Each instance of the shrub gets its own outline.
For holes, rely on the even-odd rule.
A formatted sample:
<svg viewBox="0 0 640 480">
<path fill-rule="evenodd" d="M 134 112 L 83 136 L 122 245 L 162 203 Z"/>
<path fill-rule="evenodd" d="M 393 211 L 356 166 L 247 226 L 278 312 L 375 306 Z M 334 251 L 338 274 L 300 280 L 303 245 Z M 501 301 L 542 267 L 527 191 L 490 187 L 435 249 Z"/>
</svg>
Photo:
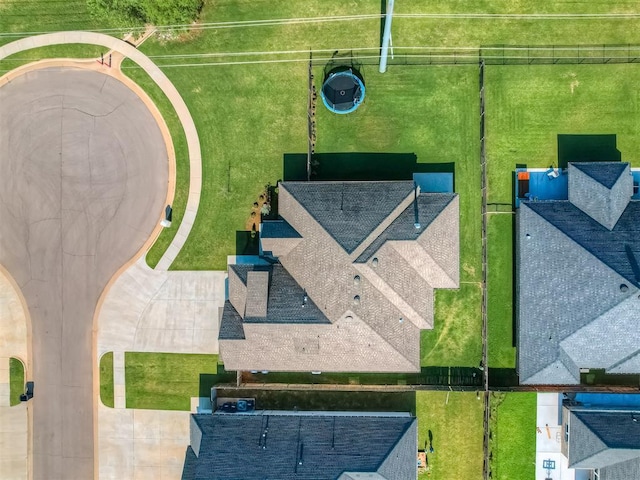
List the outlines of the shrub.
<svg viewBox="0 0 640 480">
<path fill-rule="evenodd" d="M 107 18 L 113 23 L 128 26 L 137 26 L 146 24 L 161 25 L 189 24 L 196 19 L 203 5 L 203 0 L 87 0 L 89 10 L 94 17 L 101 18 Z"/>
</svg>

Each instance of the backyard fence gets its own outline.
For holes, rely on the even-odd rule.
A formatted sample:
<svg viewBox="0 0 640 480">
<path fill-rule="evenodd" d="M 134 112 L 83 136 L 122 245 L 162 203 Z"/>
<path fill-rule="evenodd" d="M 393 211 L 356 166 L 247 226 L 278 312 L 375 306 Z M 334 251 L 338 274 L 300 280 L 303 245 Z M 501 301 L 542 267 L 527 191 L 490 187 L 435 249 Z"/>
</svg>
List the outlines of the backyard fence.
<svg viewBox="0 0 640 480">
<path fill-rule="evenodd" d="M 542 65 L 565 64 L 615 64 L 640 63 L 640 44 L 592 44 L 590 45 L 488 45 L 477 48 L 423 47 L 394 47 L 394 54 L 388 60 L 388 65 L 477 65 L 482 61 L 487 65 Z M 370 52 L 355 52 L 349 51 L 347 57 L 342 57 L 343 60 L 350 60 L 360 65 L 378 65 L 380 58 L 378 53 L 374 54 Z M 327 58 L 319 58 L 314 60 L 314 65 L 323 65 L 327 62 Z"/>
</svg>

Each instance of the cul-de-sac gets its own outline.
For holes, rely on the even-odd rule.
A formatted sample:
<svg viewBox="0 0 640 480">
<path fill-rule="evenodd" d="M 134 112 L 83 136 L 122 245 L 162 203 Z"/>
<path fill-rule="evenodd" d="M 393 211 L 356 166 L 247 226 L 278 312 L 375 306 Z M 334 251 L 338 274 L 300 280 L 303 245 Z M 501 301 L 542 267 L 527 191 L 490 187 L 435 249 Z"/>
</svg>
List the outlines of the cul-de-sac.
<svg viewBox="0 0 640 480">
<path fill-rule="evenodd" d="M 640 0 L 458 0 L 0 0 L 0 480 L 640 480 Z"/>
</svg>

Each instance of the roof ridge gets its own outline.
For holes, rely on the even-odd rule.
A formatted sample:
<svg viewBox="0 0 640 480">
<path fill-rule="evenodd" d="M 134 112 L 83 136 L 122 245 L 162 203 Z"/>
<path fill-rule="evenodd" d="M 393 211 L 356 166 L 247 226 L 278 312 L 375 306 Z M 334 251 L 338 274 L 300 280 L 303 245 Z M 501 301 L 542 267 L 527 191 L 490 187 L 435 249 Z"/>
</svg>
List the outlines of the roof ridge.
<svg viewBox="0 0 640 480">
<path fill-rule="evenodd" d="M 404 243 L 410 243 L 417 245 L 422 253 L 423 252 L 426 257 L 431 260 L 440 273 L 446 277 L 446 279 L 450 281 L 453 286 L 449 288 L 455 288 L 456 282 L 422 245 L 418 242 L 402 240 L 388 240 L 386 243 L 397 252 L 418 275 L 425 280 L 425 281 L 432 289 L 444 287 L 435 287 L 430 280 L 424 277 L 419 270 L 415 268 L 409 258 L 406 257 L 400 249 L 396 248 L 395 244 Z M 427 228 L 423 234 L 428 230 Z"/>
<path fill-rule="evenodd" d="M 625 280 L 631 281 L 608 265 L 578 242 L 572 238 L 542 215 L 532 208 L 528 209 L 568 239 L 583 251 L 602 265 L 619 277 Z M 610 308 L 600 313 L 596 316 L 587 324 L 563 338 L 559 340 L 559 343 L 568 338 L 572 335 L 588 325 L 613 308 L 617 306 L 623 301 L 630 298 L 631 294 Z M 523 202 L 520 206 L 528 206 L 527 203 Z M 567 202 L 566 201 L 558 201 L 560 202 Z M 581 213 L 585 213 L 581 211 Z"/>
<path fill-rule="evenodd" d="M 416 191 L 416 187 L 401 201 L 383 221 L 379 223 L 377 227 L 349 254 L 350 260 L 353 262 L 365 251 L 367 247 L 385 231 L 393 221 L 397 219 L 411 204 L 414 201 L 417 194 Z"/>
<path fill-rule="evenodd" d="M 559 341 L 558 345 L 564 350 L 561 344 L 566 340 L 569 340 L 572 336 L 577 334 L 583 330 L 589 327 L 591 324 L 618 307 L 623 303 L 631 299 L 635 296 L 637 292 L 632 292 L 623 298 L 617 303 L 605 310 L 595 317 L 588 323 L 579 328 L 570 334 Z M 610 368 L 617 365 L 621 362 L 617 362 L 611 366 L 606 368 Z M 565 351 L 568 357 L 570 357 L 573 361 L 573 358 Z M 635 352 L 640 354 L 640 348 Z M 632 356 L 628 358 L 632 358 Z"/>
<path fill-rule="evenodd" d="M 418 313 L 413 307 L 370 267 L 366 264 L 357 263 L 353 263 L 354 268 L 364 275 L 374 288 L 380 292 L 386 300 L 390 302 L 403 313 L 417 328 L 425 329 L 429 327 L 420 327 L 417 323 L 426 323 L 432 327 L 432 321 L 431 324 Z M 388 293 L 390 293 L 398 297 L 396 301 L 392 301 L 389 297 Z"/>
</svg>

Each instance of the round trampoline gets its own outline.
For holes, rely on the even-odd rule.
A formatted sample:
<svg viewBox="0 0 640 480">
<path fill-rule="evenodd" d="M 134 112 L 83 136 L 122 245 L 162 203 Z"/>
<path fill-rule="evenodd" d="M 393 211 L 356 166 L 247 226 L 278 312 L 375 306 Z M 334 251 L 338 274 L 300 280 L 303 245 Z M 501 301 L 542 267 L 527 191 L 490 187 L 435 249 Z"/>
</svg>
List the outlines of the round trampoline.
<svg viewBox="0 0 640 480">
<path fill-rule="evenodd" d="M 321 95 L 324 105 L 331 111 L 338 114 L 346 114 L 355 111 L 363 101 L 365 94 L 365 87 L 363 81 L 350 69 L 333 72 L 328 75 L 325 80 L 321 91 Z"/>
</svg>

